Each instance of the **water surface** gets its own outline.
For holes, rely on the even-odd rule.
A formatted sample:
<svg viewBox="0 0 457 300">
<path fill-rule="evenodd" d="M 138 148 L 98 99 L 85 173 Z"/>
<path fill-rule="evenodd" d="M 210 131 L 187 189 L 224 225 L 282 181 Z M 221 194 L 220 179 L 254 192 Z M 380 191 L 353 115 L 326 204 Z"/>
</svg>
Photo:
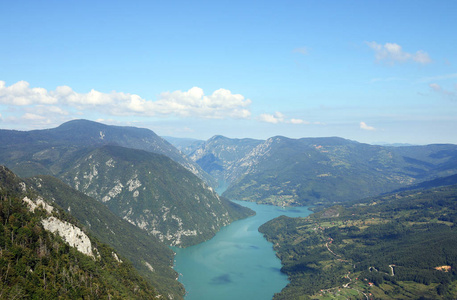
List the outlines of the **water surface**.
<svg viewBox="0 0 457 300">
<path fill-rule="evenodd" d="M 184 249 L 174 248 L 175 253 L 175 270 L 180 274 L 179 281 L 185 286 L 187 293 L 186 300 L 224 299 L 254 299 L 262 300 L 271 299 L 274 294 L 281 291 L 288 283 L 287 276 L 280 272 L 281 265 L 272 248 L 272 244 L 268 242 L 258 231 L 259 226 L 272 219 L 281 215 L 285 215 L 293 217 L 306 216 L 312 213 L 305 207 L 284 208 L 241 201 L 233 201 L 239 204 L 246 206 L 256 211 L 256 216 L 237 221 L 225 227 L 210 240 Z"/>
</svg>

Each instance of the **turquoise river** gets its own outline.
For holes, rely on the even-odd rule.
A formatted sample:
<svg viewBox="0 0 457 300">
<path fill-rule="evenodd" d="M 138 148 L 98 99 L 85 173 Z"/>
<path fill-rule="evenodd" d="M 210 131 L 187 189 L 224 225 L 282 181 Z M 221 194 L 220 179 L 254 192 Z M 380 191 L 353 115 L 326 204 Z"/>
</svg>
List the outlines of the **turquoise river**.
<svg viewBox="0 0 457 300">
<path fill-rule="evenodd" d="M 272 298 L 274 294 L 280 292 L 288 283 L 287 276 L 280 272 L 281 265 L 273 250 L 272 245 L 258 231 L 259 226 L 272 219 L 282 215 L 293 217 L 303 217 L 312 213 L 305 207 L 285 208 L 240 201 L 233 201 L 239 204 L 250 208 L 256 212 L 255 216 L 234 222 L 223 228 L 210 240 L 200 244 L 186 248 L 173 248 L 176 253 L 175 260 L 175 270 L 180 274 L 179 280 L 187 290 L 186 300 L 227 299 L 237 299 L 264 300 Z"/>
</svg>

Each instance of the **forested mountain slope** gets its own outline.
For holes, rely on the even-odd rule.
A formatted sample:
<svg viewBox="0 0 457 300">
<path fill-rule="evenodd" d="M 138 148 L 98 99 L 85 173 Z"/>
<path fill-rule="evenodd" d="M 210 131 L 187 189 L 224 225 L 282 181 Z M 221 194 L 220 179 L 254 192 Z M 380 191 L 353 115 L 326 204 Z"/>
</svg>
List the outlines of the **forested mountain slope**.
<svg viewBox="0 0 457 300">
<path fill-rule="evenodd" d="M 222 227 L 237 219 L 246 217 L 254 212 L 246 208 L 233 204 L 220 197 L 208 186 L 193 174 L 167 157 L 163 155 L 115 146 L 103 146 L 92 151 L 77 160 L 61 177 L 66 182 L 78 190 L 102 202 L 120 217 L 156 236 L 162 241 L 168 244 L 178 246 L 186 246 L 198 243 L 210 238 Z"/>
<path fill-rule="evenodd" d="M 166 155 L 210 184 L 214 184 L 214 180 L 195 163 L 169 143 L 149 129 L 108 125 L 86 120 L 74 120 L 65 123 L 56 128 L 41 130 L 26 131 L 0 130 L 0 163 L 5 164 L 20 176 L 27 177 L 46 174 L 51 175 L 57 175 L 69 165 L 85 149 L 89 147 L 95 148 L 104 145 L 116 145 Z"/>
<path fill-rule="evenodd" d="M 302 205 L 346 201 L 377 195 L 423 181 L 457 173 L 457 145 L 439 145 L 396 147 L 391 147 L 370 145 L 335 137 L 327 138 L 310 138 L 294 139 L 278 136 L 264 141 L 244 139 L 239 140 L 216 136 L 208 141 L 193 153 L 191 157 L 200 164 L 202 168 L 222 181 L 227 181 L 230 185 L 223 195 L 230 198 L 279 205 Z"/>
<path fill-rule="evenodd" d="M 336 206 L 325 209 L 306 218 L 297 218 L 279 217 L 263 225 L 259 229 L 274 246 L 283 265 L 282 271 L 286 273 L 291 281 L 279 294 L 275 295 L 275 299 L 328 299 L 325 297 L 337 297 L 348 299 L 454 299 L 457 291 L 457 184 L 426 190 L 407 191 L 359 201 L 343 206 Z"/>
<path fill-rule="evenodd" d="M 210 187 L 193 174 L 199 167 L 170 144 L 147 129 L 111 126 L 85 120 L 74 120 L 52 129 L 21 132 L 9 130 L 0 130 L 0 161 L 24 176 L 51 175 L 58 177 L 78 190 L 104 203 L 117 215 L 169 244 L 187 246 L 209 239 L 223 226 L 234 220 L 248 216 L 252 212 L 231 204 L 214 193 Z M 171 157 L 182 162 L 177 163 L 168 157 Z M 152 152 L 160 152 L 166 155 L 157 154 Z M 128 147 L 121 147 L 117 145 L 127 145 Z"/>
<path fill-rule="evenodd" d="M 104 204 L 72 188 L 55 177 L 42 175 L 23 180 L 27 185 L 31 187 L 46 199 L 64 209 L 74 217 L 89 231 L 98 239 L 114 248 L 121 255 L 129 260 L 142 276 L 149 282 L 163 295 L 169 295 L 175 299 L 183 298 L 184 294 L 184 288 L 176 279 L 178 275 L 173 269 L 173 251 L 154 236 L 124 220 L 110 211 Z"/>
<path fill-rule="evenodd" d="M 77 221 L 56 206 L 49 205 L 43 198 L 7 169 L 1 165 L 0 175 L 0 299 L 74 299 L 78 298 L 91 299 L 163 299 L 150 284 L 140 277 L 132 265 L 128 262 L 113 249 L 92 236 L 87 232 L 83 231 Z"/>
</svg>

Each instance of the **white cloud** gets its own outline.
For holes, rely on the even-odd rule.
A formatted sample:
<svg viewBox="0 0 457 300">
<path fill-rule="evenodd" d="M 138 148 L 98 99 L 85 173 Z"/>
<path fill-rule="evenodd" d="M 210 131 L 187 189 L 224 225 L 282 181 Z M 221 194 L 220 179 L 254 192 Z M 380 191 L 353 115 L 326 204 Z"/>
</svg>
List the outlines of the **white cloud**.
<svg viewBox="0 0 457 300">
<path fill-rule="evenodd" d="M 22 119 L 32 121 L 48 121 L 46 117 L 37 114 L 29 113 L 25 113 L 22 117 Z"/>
<path fill-rule="evenodd" d="M 27 107 L 26 106 L 25 111 L 36 114 L 41 115 L 67 115 L 70 113 L 60 107 L 53 105 L 45 106 L 47 105 L 35 105 L 37 106 Z"/>
<path fill-rule="evenodd" d="M 275 112 L 275 114 L 274 115 L 268 114 L 261 114 L 259 117 L 260 121 L 261 121 L 274 124 L 283 123 L 284 121 L 284 116 L 283 114 L 279 112 Z"/>
<path fill-rule="evenodd" d="M 375 54 L 376 61 L 385 61 L 390 64 L 394 64 L 398 62 L 402 63 L 404 62 L 411 61 L 416 62 L 422 64 L 427 64 L 431 62 L 430 56 L 424 50 L 419 50 L 415 53 L 404 52 L 401 46 L 395 43 L 387 43 L 383 45 L 377 43 L 373 41 L 374 42 L 365 42 L 369 47 L 374 50 Z"/>
<path fill-rule="evenodd" d="M 442 89 L 440 85 L 436 83 L 432 83 L 429 85 L 434 91 L 439 92 L 442 90 Z"/>
<path fill-rule="evenodd" d="M 24 81 L 20 81 L 12 85 L 7 87 L 5 81 L 0 81 L 0 104 L 15 105 L 21 106 L 25 105 L 38 104 L 55 104 L 58 100 L 47 92 L 47 90 L 43 88 L 30 88 L 28 82 Z"/>
<path fill-rule="evenodd" d="M 373 128 L 375 127 L 369 126 L 364 122 L 360 122 L 360 128 L 364 130 L 373 131 L 377 129 Z"/>
<path fill-rule="evenodd" d="M 40 120 L 45 119 L 44 117 L 34 114 L 30 113 L 27 113 L 23 115 L 22 118 L 28 120 Z"/>
<path fill-rule="evenodd" d="M 296 119 L 292 118 L 291 120 L 290 118 L 290 123 L 295 124 L 310 124 L 310 122 L 300 119 Z"/>
<path fill-rule="evenodd" d="M 61 107 L 66 107 L 78 110 L 95 110 L 110 115 L 164 116 L 168 115 L 184 117 L 213 118 L 221 119 L 228 118 L 239 118 L 244 119 L 249 118 L 251 114 L 249 108 L 252 101 L 239 94 L 232 94 L 228 89 L 218 89 L 210 95 L 205 95 L 202 89 L 198 87 L 194 87 L 186 91 L 167 92 L 160 94 L 158 100 L 154 101 L 143 99 L 138 95 L 120 92 L 102 93 L 93 89 L 87 93 L 77 93 L 67 86 L 59 86 L 53 91 L 48 91 L 43 88 L 30 88 L 27 82 L 21 81 L 7 87 L 4 81 L 0 81 L 0 104 L 22 106 L 54 105 L 48 108 L 49 113 L 66 114 L 66 110 Z"/>
<path fill-rule="evenodd" d="M 182 116 L 197 116 L 207 118 L 216 118 L 221 119 L 227 117 L 244 119 L 249 118 L 251 114 L 247 107 L 251 104 L 251 100 L 247 99 L 245 101 L 244 96 L 237 94 L 232 94 L 229 90 L 223 89 L 218 89 L 210 95 L 205 96 L 202 88 L 194 87 L 186 92 L 181 91 L 167 92 L 160 94 L 158 101 L 151 103 L 154 110 L 162 114 L 169 114 L 173 113 Z"/>
<path fill-rule="evenodd" d="M 428 53 L 425 52 L 421 50 L 420 50 L 415 53 L 417 54 L 412 55 L 412 59 L 416 62 L 420 63 L 421 64 L 427 64 L 431 62 L 431 58 L 429 57 Z"/>
<path fill-rule="evenodd" d="M 323 123 L 319 122 L 314 122 L 312 123 L 308 121 L 301 119 L 295 118 L 287 119 L 285 115 L 280 112 L 276 112 L 273 114 L 261 114 L 257 119 L 263 122 L 275 124 L 284 123 L 298 125 L 307 125 L 311 124 L 318 125 L 323 125 Z"/>
</svg>

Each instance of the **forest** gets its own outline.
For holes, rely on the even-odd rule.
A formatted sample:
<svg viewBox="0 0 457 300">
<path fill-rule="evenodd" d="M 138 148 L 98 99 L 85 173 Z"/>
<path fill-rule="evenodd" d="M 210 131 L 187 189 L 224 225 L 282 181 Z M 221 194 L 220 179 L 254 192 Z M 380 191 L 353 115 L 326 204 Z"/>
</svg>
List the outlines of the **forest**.
<svg viewBox="0 0 457 300">
<path fill-rule="evenodd" d="M 391 299 L 395 294 L 395 299 L 453 299 L 457 291 L 457 203 L 457 185 L 431 189 L 407 191 L 351 202 L 344 205 L 329 207 L 304 218 L 293 219 L 284 216 L 271 221 L 258 228 L 272 244 L 283 264 L 282 272 L 288 275 L 291 282 L 282 292 L 276 295 L 274 299 L 322 299 L 326 297 L 346 299 Z"/>
<path fill-rule="evenodd" d="M 162 298 L 149 283 L 145 281 L 125 258 L 117 256 L 114 249 L 90 236 L 95 253 L 95 257 L 88 256 L 71 247 L 58 235 L 44 229 L 41 220 L 49 213 L 42 209 L 37 209 L 32 213 L 22 199 L 26 196 L 32 200 L 37 196 L 32 190 L 24 191 L 21 186 L 22 182 L 10 172 L 2 168 L 0 175 L 0 299 L 7 299 L 145 299 Z M 77 220 L 60 209 L 52 213 L 55 217 L 77 225 Z"/>
</svg>

